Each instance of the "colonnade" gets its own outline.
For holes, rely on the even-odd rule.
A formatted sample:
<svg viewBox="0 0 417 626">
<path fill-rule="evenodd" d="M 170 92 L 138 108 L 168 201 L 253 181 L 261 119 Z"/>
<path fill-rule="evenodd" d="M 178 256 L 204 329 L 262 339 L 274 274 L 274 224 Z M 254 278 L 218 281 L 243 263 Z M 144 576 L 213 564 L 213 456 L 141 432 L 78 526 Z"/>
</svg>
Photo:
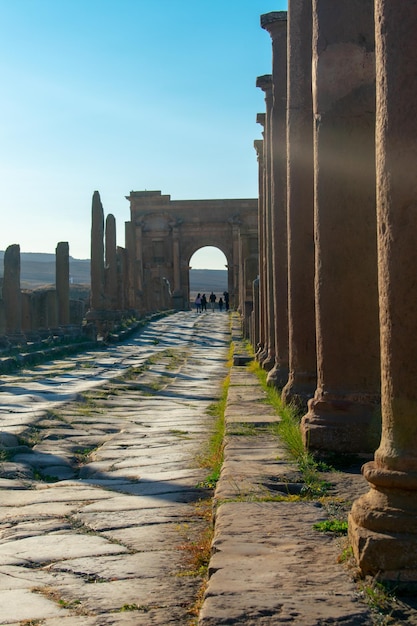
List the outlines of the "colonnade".
<svg viewBox="0 0 417 626">
<path fill-rule="evenodd" d="M 349 537 L 361 572 L 382 575 L 385 579 L 417 582 L 417 248 L 415 241 L 417 229 L 417 110 L 417 49 L 414 43 L 417 24 L 417 0 L 348 0 L 288 0 L 288 12 L 274 12 L 261 16 L 261 25 L 272 39 L 272 75 L 257 78 L 257 86 L 265 92 L 266 113 L 258 118 L 263 127 L 263 139 L 255 143 L 259 167 L 259 305 L 256 310 L 257 359 L 268 372 L 268 382 L 282 390 L 283 401 L 296 403 L 305 412 L 301 425 L 305 445 L 314 451 L 353 452 L 375 452 L 374 461 L 365 464 L 363 472 L 371 491 L 354 503 L 349 520 Z"/>
</svg>

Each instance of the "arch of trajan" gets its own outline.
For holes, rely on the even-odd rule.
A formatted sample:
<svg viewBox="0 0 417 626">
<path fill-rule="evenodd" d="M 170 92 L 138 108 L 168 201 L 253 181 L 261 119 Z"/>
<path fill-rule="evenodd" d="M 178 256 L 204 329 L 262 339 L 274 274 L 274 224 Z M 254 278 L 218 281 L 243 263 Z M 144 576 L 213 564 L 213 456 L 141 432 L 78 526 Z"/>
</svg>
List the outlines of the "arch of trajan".
<svg viewBox="0 0 417 626">
<path fill-rule="evenodd" d="M 268 382 L 281 390 L 284 401 L 296 403 L 304 413 L 301 424 L 305 445 L 314 451 L 374 453 L 374 460 L 363 465 L 363 473 L 370 490 L 353 504 L 349 519 L 349 538 L 360 570 L 397 582 L 417 582 L 417 50 L 417 0 L 288 0 L 288 12 L 274 12 L 261 16 L 261 24 L 272 41 L 272 72 L 255 80 L 265 97 L 265 110 L 256 115 L 263 138 L 255 141 L 259 175 L 259 199 L 255 200 L 174 201 L 159 192 L 132 192 L 129 197 L 131 216 L 125 227 L 125 248 L 117 247 L 114 216 L 105 216 L 98 191 L 93 197 L 90 319 L 111 324 L 133 310 L 139 315 L 149 310 L 189 308 L 189 261 L 195 250 L 207 245 L 219 247 L 227 259 L 232 306 L 241 313 L 244 332 L 255 347 L 257 360 L 268 372 Z M 6 286 L 16 302 L 16 288 Z M 9 311 L 7 319 L 19 318 Z"/>
<path fill-rule="evenodd" d="M 195 251 L 205 246 L 215 246 L 223 252 L 227 260 L 228 276 L 228 288 L 232 306 L 252 299 L 252 284 L 257 274 L 257 200 L 172 200 L 159 192 L 143 191 L 129 194 L 131 219 L 126 225 L 127 240 L 132 242 L 134 252 L 130 256 L 129 271 L 132 308 L 147 311 L 169 306 L 180 311 L 189 308 L 189 278 L 190 260 Z M 239 271 L 241 262 L 243 272 Z M 243 278 L 241 285 L 238 278 Z"/>
</svg>

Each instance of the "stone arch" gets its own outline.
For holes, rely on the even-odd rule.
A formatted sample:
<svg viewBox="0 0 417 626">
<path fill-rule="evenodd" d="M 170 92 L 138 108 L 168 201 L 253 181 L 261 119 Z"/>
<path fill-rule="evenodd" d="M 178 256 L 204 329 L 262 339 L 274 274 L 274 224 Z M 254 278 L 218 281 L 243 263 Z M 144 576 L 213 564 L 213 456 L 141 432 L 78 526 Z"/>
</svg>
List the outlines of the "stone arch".
<svg viewBox="0 0 417 626">
<path fill-rule="evenodd" d="M 217 242 L 213 242 L 211 241 L 207 243 L 204 239 L 204 243 L 200 243 L 197 245 L 195 245 L 191 252 L 188 261 L 189 266 L 191 261 L 191 260 L 195 253 L 196 253 L 203 248 L 208 247 L 213 247 L 219 250 L 226 258 L 227 266 L 232 262 L 232 255 L 230 250 L 228 251 L 224 250 Z"/>
<path fill-rule="evenodd" d="M 257 220 L 258 199 L 224 200 L 174 200 L 158 191 L 132 192 L 127 198 L 130 202 L 131 220 L 126 223 L 126 242 L 130 308 L 143 312 L 158 310 L 166 299 L 154 290 L 158 284 L 165 290 L 168 284 L 171 308 L 182 310 L 188 308 L 189 281 L 189 266 L 192 255 L 200 248 L 210 245 L 217 248 L 226 256 L 228 269 L 228 288 L 232 306 L 246 311 L 245 301 L 252 296 L 247 293 L 246 285 L 256 278 L 257 266 Z M 256 275 L 246 276 L 249 267 Z M 248 263 L 250 257 L 254 262 Z"/>
</svg>

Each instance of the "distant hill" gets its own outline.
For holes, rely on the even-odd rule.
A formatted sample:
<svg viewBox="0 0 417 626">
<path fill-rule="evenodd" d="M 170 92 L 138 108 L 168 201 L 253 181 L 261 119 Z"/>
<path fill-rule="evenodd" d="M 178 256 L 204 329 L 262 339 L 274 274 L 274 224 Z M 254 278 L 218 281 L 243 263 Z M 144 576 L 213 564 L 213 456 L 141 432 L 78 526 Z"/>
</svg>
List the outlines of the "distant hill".
<svg viewBox="0 0 417 626">
<path fill-rule="evenodd" d="M 23 252 L 21 255 L 21 285 L 23 289 L 34 289 L 41 286 L 55 284 L 55 254 L 41 253 L 31 253 Z M 190 297 L 193 302 L 198 292 L 209 294 L 213 291 L 218 296 L 227 290 L 227 270 L 193 269 L 190 272 Z M 90 286 L 90 259 L 75 259 L 70 256 L 70 275 L 72 284 L 83 285 Z M 0 251 L 0 278 L 3 274 L 3 265 L 4 251 Z"/>
<path fill-rule="evenodd" d="M 41 253 L 30 253 L 24 252 L 20 254 L 21 262 L 21 285 L 23 289 L 33 289 L 44 285 L 55 284 L 55 254 Z M 70 256 L 70 272 L 71 282 L 75 284 L 90 285 L 90 259 L 83 260 L 75 259 Z M 0 276 L 3 276 L 3 267 L 4 251 L 0 251 Z"/>
<path fill-rule="evenodd" d="M 219 297 L 225 291 L 227 291 L 227 270 L 192 269 L 190 272 L 190 300 L 193 302 L 198 292 L 202 294 L 205 293 L 207 297 L 212 291 Z"/>
</svg>

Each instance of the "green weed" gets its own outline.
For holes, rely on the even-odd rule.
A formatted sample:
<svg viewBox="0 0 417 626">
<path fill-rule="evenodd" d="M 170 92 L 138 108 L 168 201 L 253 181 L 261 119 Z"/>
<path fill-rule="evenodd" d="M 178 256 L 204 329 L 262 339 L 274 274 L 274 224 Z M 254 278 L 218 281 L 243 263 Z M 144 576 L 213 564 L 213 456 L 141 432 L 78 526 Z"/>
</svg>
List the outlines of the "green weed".
<svg viewBox="0 0 417 626">
<path fill-rule="evenodd" d="M 314 529 L 321 532 L 327 532 L 334 533 L 340 535 L 346 535 L 348 530 L 348 525 L 347 521 L 335 519 L 329 519 L 324 521 L 315 523 L 313 526 Z"/>
</svg>

